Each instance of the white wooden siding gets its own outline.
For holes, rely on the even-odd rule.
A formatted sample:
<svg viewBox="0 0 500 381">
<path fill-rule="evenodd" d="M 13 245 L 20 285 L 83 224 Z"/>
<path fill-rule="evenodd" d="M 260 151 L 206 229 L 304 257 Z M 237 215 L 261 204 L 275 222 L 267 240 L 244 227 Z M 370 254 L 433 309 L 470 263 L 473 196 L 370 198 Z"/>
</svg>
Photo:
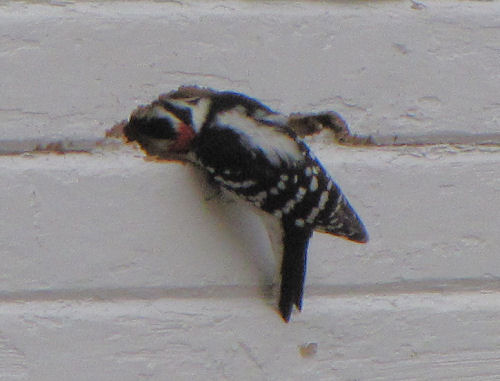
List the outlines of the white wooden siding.
<svg viewBox="0 0 500 381">
<path fill-rule="evenodd" d="M 500 2 L 446 1 L 344 2 L 177 1 L 173 2 L 6 1 L 0 5 L 0 328 L 0 380 L 430 380 L 499 380 L 500 374 Z M 108 129 L 127 116 L 137 106 L 185 83 L 244 92 L 285 113 L 335 110 L 345 117 L 354 133 L 374 136 L 377 142 L 418 142 L 427 144 L 406 146 L 348 147 L 313 141 L 312 147 L 363 218 L 372 240 L 364 246 L 316 233 L 311 242 L 303 312 L 283 323 L 268 292 L 274 269 L 267 236 L 258 218 L 240 205 L 207 198 L 207 188 L 200 173 L 187 166 L 143 161 L 143 154 L 114 142 L 94 147 Z M 46 154 L 26 151 L 62 139 L 64 148 L 95 148 L 91 153 Z"/>
</svg>

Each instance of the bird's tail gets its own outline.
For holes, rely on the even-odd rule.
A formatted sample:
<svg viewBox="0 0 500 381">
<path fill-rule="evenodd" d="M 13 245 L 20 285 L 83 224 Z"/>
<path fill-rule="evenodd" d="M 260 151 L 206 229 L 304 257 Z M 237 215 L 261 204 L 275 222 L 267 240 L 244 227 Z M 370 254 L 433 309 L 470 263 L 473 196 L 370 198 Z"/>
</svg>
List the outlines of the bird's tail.
<svg viewBox="0 0 500 381">
<path fill-rule="evenodd" d="M 309 240 L 312 234 L 312 230 L 290 226 L 284 226 L 283 241 L 283 255 L 281 269 L 281 284 L 279 306 L 280 313 L 284 320 L 288 323 L 294 304 L 300 311 L 302 308 L 302 301 L 306 269 L 307 251 Z"/>
</svg>

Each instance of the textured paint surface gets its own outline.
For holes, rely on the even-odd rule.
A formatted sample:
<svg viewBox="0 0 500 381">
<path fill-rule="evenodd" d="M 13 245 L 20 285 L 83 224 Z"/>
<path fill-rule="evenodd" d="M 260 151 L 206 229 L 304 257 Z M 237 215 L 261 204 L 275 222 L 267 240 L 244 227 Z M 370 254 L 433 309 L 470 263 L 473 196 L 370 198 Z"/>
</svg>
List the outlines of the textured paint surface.
<svg viewBox="0 0 500 381">
<path fill-rule="evenodd" d="M 141 153 L 130 148 L 98 149 L 92 154 L 26 154 L 0 157 L 0 380 L 164 380 L 170 376 L 178 380 L 418 380 L 497 379 L 500 372 L 500 235 L 500 146 L 470 144 L 499 134 L 500 2 L 378 2 L 374 3 L 304 2 L 87 2 L 4 2 L 0 8 L 0 153 L 61 139 L 64 144 L 89 144 L 138 106 L 186 83 L 247 92 L 282 112 L 337 110 L 348 121 L 352 132 L 391 138 L 407 135 L 423 142 L 445 140 L 464 143 L 414 147 L 338 147 L 316 137 L 310 145 L 362 216 L 370 232 L 371 242 L 363 247 L 316 233 L 311 242 L 303 312 L 286 326 L 278 315 L 269 288 L 275 270 L 268 237 L 259 219 L 241 205 L 216 198 L 198 171 L 188 166 L 144 161 Z"/>
<path fill-rule="evenodd" d="M 0 71 L 3 75 L 0 102 L 3 139 L 35 137 L 94 137 L 124 117 L 138 104 L 146 103 L 163 93 L 187 84 L 207 85 L 220 90 L 229 89 L 253 95 L 268 105 L 285 113 L 334 110 L 340 113 L 357 133 L 405 136 L 498 133 L 500 66 L 498 15 L 500 11 L 500 2 L 469 2 L 447 1 L 426 2 L 416 9 L 411 2 L 378 2 L 376 4 L 325 2 L 263 3 L 227 1 L 145 2 L 41 2 L 8 2 L 0 8 Z"/>
</svg>

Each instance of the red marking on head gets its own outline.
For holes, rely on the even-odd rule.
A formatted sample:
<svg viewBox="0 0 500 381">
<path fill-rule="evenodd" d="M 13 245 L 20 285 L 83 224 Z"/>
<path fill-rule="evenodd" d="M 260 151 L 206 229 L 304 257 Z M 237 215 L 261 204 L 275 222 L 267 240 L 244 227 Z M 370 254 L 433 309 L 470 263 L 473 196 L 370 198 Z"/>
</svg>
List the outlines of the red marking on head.
<svg viewBox="0 0 500 381">
<path fill-rule="evenodd" d="M 174 144 L 170 147 L 170 151 L 175 152 L 185 152 L 189 151 L 191 143 L 195 136 L 195 132 L 192 127 L 181 122 L 178 131 L 178 136 Z"/>
</svg>

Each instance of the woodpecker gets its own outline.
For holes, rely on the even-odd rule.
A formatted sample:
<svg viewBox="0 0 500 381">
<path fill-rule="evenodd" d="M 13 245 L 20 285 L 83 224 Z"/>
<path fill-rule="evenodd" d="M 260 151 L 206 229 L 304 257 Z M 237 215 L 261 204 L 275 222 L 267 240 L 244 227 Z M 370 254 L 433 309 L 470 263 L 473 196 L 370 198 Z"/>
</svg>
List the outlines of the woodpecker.
<svg viewBox="0 0 500 381">
<path fill-rule="evenodd" d="M 279 287 L 279 311 L 285 322 L 289 321 L 294 305 L 301 311 L 306 270 L 306 258 L 309 241 L 314 231 L 327 233 L 361 243 L 367 242 L 368 234 L 362 222 L 341 191 L 306 144 L 289 125 L 287 117 L 276 112 L 258 101 L 243 94 L 195 87 L 182 87 L 162 96 L 148 105 L 137 108 L 131 115 L 123 130 L 128 141 L 136 141 L 147 154 L 167 159 L 175 158 L 191 162 L 205 171 L 210 181 L 256 207 L 279 226 L 278 249 L 281 280 Z"/>
</svg>

